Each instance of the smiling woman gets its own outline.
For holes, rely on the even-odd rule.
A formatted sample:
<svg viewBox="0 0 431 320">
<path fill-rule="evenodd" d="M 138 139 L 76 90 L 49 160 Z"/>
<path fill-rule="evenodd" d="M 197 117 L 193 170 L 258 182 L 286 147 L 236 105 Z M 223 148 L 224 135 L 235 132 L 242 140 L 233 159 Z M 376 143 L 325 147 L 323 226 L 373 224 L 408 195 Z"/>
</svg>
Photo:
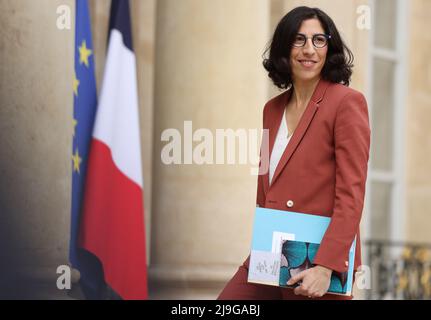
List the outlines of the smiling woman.
<svg viewBox="0 0 431 320">
<path fill-rule="evenodd" d="M 357 237 L 354 265 L 354 271 L 361 265 L 359 226 L 364 200 L 370 142 L 370 131 L 366 99 L 361 93 L 348 87 L 352 73 L 353 55 L 344 43 L 332 19 L 319 8 L 298 7 L 286 14 L 279 23 L 274 33 L 272 41 L 265 53 L 270 55 L 262 63 L 276 87 L 287 90 L 266 103 L 263 113 L 263 128 L 269 131 L 269 149 L 267 153 L 261 151 L 261 161 L 270 162 L 270 171 L 258 177 L 256 206 L 331 217 L 331 221 L 318 249 L 310 259 L 310 267 L 292 276 L 287 284 L 292 285 L 298 284 L 294 290 L 247 282 L 250 263 L 248 257 L 220 294 L 219 299 L 305 299 L 309 298 L 332 299 L 349 299 L 353 297 L 327 295 L 332 275 L 345 273 L 349 267 L 348 256 L 352 241 Z M 286 232 L 290 230 L 276 230 Z"/>
<path fill-rule="evenodd" d="M 322 11 L 316 8 L 299 7 L 286 14 L 279 23 L 274 33 L 272 41 L 265 53 L 269 53 L 269 57 L 264 60 L 263 64 L 274 84 L 281 89 L 285 89 L 292 85 L 292 77 L 295 75 L 303 76 L 307 79 L 319 76 L 323 79 L 336 83 L 341 83 L 348 86 L 350 82 L 354 58 L 352 53 L 343 41 L 334 23 L 330 17 Z M 312 69 L 310 73 L 296 72 L 302 60 L 302 66 Z M 309 61 L 308 66 L 305 61 Z"/>
</svg>

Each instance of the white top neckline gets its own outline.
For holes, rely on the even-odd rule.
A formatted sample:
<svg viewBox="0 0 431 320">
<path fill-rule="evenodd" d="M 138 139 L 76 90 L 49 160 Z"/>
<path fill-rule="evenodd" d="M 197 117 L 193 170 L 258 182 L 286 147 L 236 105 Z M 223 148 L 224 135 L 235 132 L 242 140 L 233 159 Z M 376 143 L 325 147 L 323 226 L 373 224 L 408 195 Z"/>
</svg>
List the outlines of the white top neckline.
<svg viewBox="0 0 431 320">
<path fill-rule="evenodd" d="M 271 184 L 272 179 L 278 164 L 291 138 L 293 134 L 288 137 L 288 128 L 286 120 L 286 108 L 284 111 L 274 144 L 270 159 L 269 174 L 269 183 Z"/>
</svg>

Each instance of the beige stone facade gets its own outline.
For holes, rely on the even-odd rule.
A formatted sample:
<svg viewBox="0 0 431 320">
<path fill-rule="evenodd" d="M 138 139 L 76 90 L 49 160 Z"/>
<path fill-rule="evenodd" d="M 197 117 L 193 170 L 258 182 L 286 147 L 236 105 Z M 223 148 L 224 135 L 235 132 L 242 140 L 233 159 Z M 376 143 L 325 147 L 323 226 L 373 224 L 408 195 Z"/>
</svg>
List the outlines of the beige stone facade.
<svg viewBox="0 0 431 320">
<path fill-rule="evenodd" d="M 410 240 L 431 242 L 430 231 L 431 222 L 427 210 L 431 205 L 431 170 L 428 163 L 431 158 L 431 131 L 429 126 L 431 110 L 431 66 L 428 51 L 431 46 L 431 35 L 423 30 L 429 30 L 430 24 L 429 14 L 431 7 L 431 3 L 423 0 L 417 0 L 411 2 L 410 13 L 410 27 L 408 49 L 408 81 L 406 85 L 409 93 L 406 103 L 406 138 L 407 142 L 406 157 L 406 180 L 407 216 L 406 237 Z"/>
<path fill-rule="evenodd" d="M 263 69 L 261 56 L 278 20 L 292 8 L 299 5 L 319 6 L 332 17 L 355 56 L 355 65 L 352 86 L 369 96 L 372 76 L 370 38 L 373 31 L 357 27 L 359 5 L 370 5 L 371 0 L 325 0 L 317 1 L 281 0 L 131 0 L 133 40 L 137 60 L 146 224 L 149 268 L 150 298 L 215 298 L 225 282 L 230 278 L 249 252 L 257 176 L 250 175 L 250 165 L 232 164 L 200 165 L 196 164 L 164 165 L 160 155 L 165 142 L 160 140 L 164 129 L 174 128 L 183 133 L 184 121 L 192 121 L 193 129 L 206 128 L 215 134 L 216 129 L 260 129 L 263 104 L 271 97 L 279 93 L 271 84 Z M 74 14 L 74 0 L 1 0 L 0 7 L 0 155 L 0 244 L 1 283 L 8 289 L 8 296 L 21 297 L 62 298 L 66 295 L 55 289 L 56 267 L 67 263 L 70 220 L 72 127 L 72 94 L 74 30 L 59 30 L 56 25 L 58 5 L 68 5 Z M 407 1 L 405 14 L 408 26 L 403 87 L 405 100 L 401 105 L 404 116 L 404 152 L 393 157 L 403 157 L 401 182 L 405 191 L 403 209 L 399 211 L 405 221 L 402 239 L 431 242 L 429 229 L 431 220 L 426 210 L 431 204 L 431 130 L 427 111 L 431 111 L 431 65 L 428 61 L 431 35 L 424 31 L 430 28 L 431 1 L 426 0 Z M 110 1 L 90 0 L 97 84 L 99 89 L 104 69 Z M 24 293 L 21 283 L 27 278 L 36 279 L 41 285 Z M 367 215 L 373 215 L 373 200 L 369 201 Z"/>
</svg>

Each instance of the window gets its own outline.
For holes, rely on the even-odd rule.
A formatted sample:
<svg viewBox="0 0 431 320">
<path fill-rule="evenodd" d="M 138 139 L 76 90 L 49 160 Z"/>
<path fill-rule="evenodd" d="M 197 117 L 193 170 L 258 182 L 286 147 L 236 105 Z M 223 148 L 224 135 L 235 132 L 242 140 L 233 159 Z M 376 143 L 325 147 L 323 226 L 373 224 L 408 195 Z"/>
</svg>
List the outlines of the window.
<svg viewBox="0 0 431 320">
<path fill-rule="evenodd" d="M 402 240 L 404 236 L 404 162 L 405 102 L 406 67 L 405 50 L 407 39 L 407 0 L 371 0 L 372 26 L 370 33 L 369 71 L 367 96 L 369 107 L 372 136 L 364 220 L 364 239 L 385 240 Z"/>
</svg>

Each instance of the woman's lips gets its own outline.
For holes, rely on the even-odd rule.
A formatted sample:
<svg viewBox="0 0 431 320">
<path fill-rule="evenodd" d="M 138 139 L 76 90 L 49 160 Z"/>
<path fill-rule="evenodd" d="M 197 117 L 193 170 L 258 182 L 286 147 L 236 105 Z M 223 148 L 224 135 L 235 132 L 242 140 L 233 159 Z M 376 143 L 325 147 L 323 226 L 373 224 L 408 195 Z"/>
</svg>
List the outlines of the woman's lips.
<svg viewBox="0 0 431 320">
<path fill-rule="evenodd" d="M 311 60 L 298 60 L 298 61 L 303 67 L 308 68 L 312 68 L 316 63 L 315 61 Z"/>
</svg>

